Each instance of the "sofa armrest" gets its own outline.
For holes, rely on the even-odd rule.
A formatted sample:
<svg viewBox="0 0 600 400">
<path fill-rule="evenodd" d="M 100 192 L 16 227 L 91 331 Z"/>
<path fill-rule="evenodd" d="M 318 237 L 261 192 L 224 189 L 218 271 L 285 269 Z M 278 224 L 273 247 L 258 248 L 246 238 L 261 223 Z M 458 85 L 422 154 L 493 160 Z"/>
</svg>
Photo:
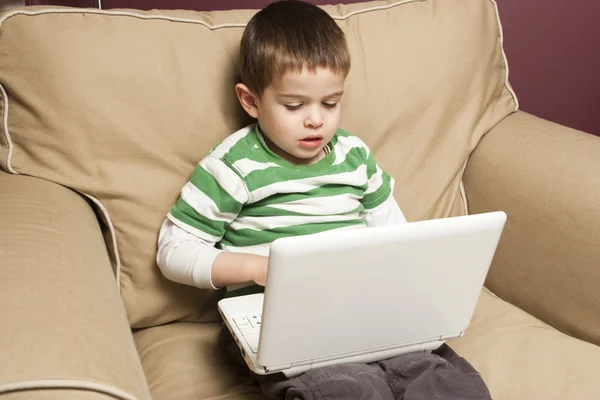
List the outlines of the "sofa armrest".
<svg viewBox="0 0 600 400">
<path fill-rule="evenodd" d="M 82 197 L 66 188 L 37 178 L 10 174 L 0 171 L 0 318 L 2 325 L 0 332 L 0 398 L 37 398 L 52 392 L 53 398 L 70 399 L 149 399 L 150 395 L 116 284 L 98 222 L 92 209 Z"/>
<path fill-rule="evenodd" d="M 487 287 L 501 297 L 568 334 L 600 345 L 600 138 L 547 121 L 522 112 L 518 112 L 504 119 L 484 137 L 470 158 L 465 173 L 464 182 L 470 214 L 502 209 L 508 214 L 508 220 L 486 283 Z"/>
</svg>

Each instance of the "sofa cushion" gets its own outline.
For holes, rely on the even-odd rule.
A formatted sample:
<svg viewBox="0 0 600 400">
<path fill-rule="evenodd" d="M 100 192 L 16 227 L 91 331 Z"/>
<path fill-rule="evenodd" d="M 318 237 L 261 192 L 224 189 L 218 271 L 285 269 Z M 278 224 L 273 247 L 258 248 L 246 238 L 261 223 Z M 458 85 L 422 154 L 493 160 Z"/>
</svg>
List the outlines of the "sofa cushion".
<svg viewBox="0 0 600 400">
<path fill-rule="evenodd" d="M 210 148 L 226 136 L 249 122 L 236 100 L 233 86 L 237 82 L 238 44 L 245 24 L 255 11 L 221 11 L 217 12 L 100 10 L 32 7 L 3 13 L 0 19 L 0 111 L 5 119 L 0 136 L 1 166 L 9 172 L 39 176 L 86 194 L 97 205 L 106 224 L 106 241 L 114 253 L 113 263 L 132 327 L 146 327 L 178 320 L 218 320 L 213 302 L 221 294 L 178 285 L 163 278 L 155 263 L 156 243 L 159 227 L 196 164 Z M 382 167 L 396 179 L 395 195 L 410 221 L 466 213 L 460 190 L 463 167 L 471 151 L 486 132 L 518 107 L 509 86 L 495 2 L 487 0 L 400 0 L 324 7 L 335 17 L 346 34 L 353 59 L 344 101 L 342 127 L 364 139 L 374 151 Z"/>
<path fill-rule="evenodd" d="M 448 342 L 457 353 L 468 360 L 481 374 L 494 399 L 528 400 L 535 399 L 595 399 L 600 391 L 600 382 L 597 378 L 597 366 L 600 362 L 600 347 L 569 337 L 483 289 L 473 319 L 464 337 Z M 137 332 L 134 337 L 151 390 L 154 399 L 261 399 L 258 388 L 252 384 L 245 369 L 239 367 L 219 344 L 217 337 L 221 324 L 215 323 L 173 323 L 165 326 L 150 328 Z"/>
<path fill-rule="evenodd" d="M 0 330 L 0 399 L 12 398 L 27 399 L 128 399 L 151 400 L 150 394 L 112 273 L 96 216 L 85 200 L 69 189 L 41 179 L 9 174 L 0 170 L 0 314 L 3 326 Z"/>
<path fill-rule="evenodd" d="M 489 388 L 494 399 L 528 400 L 533 399 L 596 399 L 600 393 L 600 381 L 598 377 L 598 365 L 600 365 L 600 347 L 590 343 L 568 336 L 516 307 L 500 299 L 486 289 L 483 289 L 474 316 L 468 329 L 462 338 L 449 342 L 450 346 L 460 355 L 469 361 L 481 374 Z"/>
<path fill-rule="evenodd" d="M 267 399 L 261 393 L 260 389 L 252 380 L 248 369 L 231 357 L 220 343 L 219 338 L 222 323 L 200 323 L 178 322 L 162 326 L 144 329 L 135 333 L 134 337 L 151 392 L 154 400 L 170 399 L 186 400 L 213 399 Z"/>
</svg>

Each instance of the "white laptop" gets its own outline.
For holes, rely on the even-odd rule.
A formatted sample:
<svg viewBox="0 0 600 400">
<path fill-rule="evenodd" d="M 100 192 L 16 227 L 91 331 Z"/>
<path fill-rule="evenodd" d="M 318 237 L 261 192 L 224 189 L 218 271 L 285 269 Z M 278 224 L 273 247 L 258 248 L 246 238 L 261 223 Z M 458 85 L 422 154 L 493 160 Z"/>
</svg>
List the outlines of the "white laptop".
<svg viewBox="0 0 600 400">
<path fill-rule="evenodd" d="M 321 366 L 350 362 L 370 362 L 390 358 L 403 353 L 435 350 L 447 340 L 461 336 L 469 324 L 506 220 L 506 213 L 495 212 L 468 216 L 417 222 L 394 226 L 333 231 L 299 237 L 278 239 L 272 243 L 265 293 L 223 299 L 218 303 L 221 315 L 236 341 L 250 369 L 257 374 L 281 372 L 288 376 L 293 376 Z"/>
</svg>

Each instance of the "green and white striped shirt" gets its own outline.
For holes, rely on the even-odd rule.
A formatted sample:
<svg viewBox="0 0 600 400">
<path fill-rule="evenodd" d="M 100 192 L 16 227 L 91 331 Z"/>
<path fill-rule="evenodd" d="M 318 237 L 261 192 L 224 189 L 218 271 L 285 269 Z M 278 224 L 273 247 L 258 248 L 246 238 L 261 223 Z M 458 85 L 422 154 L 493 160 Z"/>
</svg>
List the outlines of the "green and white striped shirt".
<svg viewBox="0 0 600 400">
<path fill-rule="evenodd" d="M 394 214 L 393 223 L 406 222 L 392 195 L 393 179 L 379 168 L 373 155 L 363 141 L 339 128 L 328 145 L 328 155 L 313 165 L 293 165 L 275 154 L 267 147 L 257 125 L 251 125 L 236 132 L 215 147 L 196 167 L 188 183 L 183 187 L 180 198 L 171 210 L 161 231 L 159 242 L 159 253 L 169 239 L 181 242 L 182 236 L 191 235 L 212 247 L 218 243 L 222 250 L 268 255 L 270 245 L 276 238 L 309 234 L 335 229 L 350 229 L 368 225 L 366 218 L 370 212 L 381 208 L 387 203 L 394 209 L 385 213 L 387 218 Z M 202 264 L 201 273 L 194 270 L 194 264 L 183 267 L 174 265 L 161 267 L 166 276 L 176 281 L 202 287 L 210 287 L 210 266 L 216 255 L 214 251 L 203 261 L 194 261 L 198 265 Z M 179 269 L 179 273 L 165 273 L 165 269 Z M 164 255 L 163 265 L 174 257 Z M 189 255 L 181 259 L 191 259 Z"/>
</svg>

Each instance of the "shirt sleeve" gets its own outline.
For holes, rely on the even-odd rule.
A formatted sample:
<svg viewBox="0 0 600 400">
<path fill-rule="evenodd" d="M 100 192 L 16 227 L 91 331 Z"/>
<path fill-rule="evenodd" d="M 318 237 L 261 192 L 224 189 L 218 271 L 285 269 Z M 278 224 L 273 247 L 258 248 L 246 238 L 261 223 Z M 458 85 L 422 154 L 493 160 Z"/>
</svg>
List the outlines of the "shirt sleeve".
<svg viewBox="0 0 600 400">
<path fill-rule="evenodd" d="M 393 196 L 393 190 L 395 181 L 377 165 L 373 153 L 367 150 L 366 168 L 368 183 L 361 202 L 364 208 L 363 216 L 368 227 L 407 223 L 406 219 L 399 206 Z"/>
<path fill-rule="evenodd" d="M 377 208 L 382 204 L 392 195 L 393 183 L 393 179 L 378 166 L 375 160 L 373 153 L 366 147 L 366 160 L 367 186 L 362 198 L 361 202 L 365 210 L 371 210 Z"/>
<path fill-rule="evenodd" d="M 211 271 L 214 260 L 221 250 L 214 248 L 215 244 L 221 240 L 228 226 L 237 216 L 248 199 L 248 194 L 245 184 L 237 172 L 219 158 L 207 156 L 196 167 L 190 179 L 182 189 L 180 197 L 167 216 L 167 221 L 164 222 L 159 235 L 159 246 L 157 256 L 158 265 L 165 277 L 174 281 L 203 288 L 215 288 L 211 280 Z"/>
<path fill-rule="evenodd" d="M 393 196 L 389 196 L 388 199 L 377 208 L 368 212 L 364 216 L 366 224 L 369 227 L 392 225 L 408 223 L 398 204 Z"/>
<path fill-rule="evenodd" d="M 212 284 L 211 275 L 212 265 L 216 257 L 222 250 L 215 248 L 214 245 L 182 229 L 176 225 L 170 220 L 166 219 L 163 223 L 160 231 L 158 244 L 157 261 L 159 267 L 166 278 L 178 283 L 194 286 L 201 288 L 207 288 L 218 289 Z"/>
</svg>

